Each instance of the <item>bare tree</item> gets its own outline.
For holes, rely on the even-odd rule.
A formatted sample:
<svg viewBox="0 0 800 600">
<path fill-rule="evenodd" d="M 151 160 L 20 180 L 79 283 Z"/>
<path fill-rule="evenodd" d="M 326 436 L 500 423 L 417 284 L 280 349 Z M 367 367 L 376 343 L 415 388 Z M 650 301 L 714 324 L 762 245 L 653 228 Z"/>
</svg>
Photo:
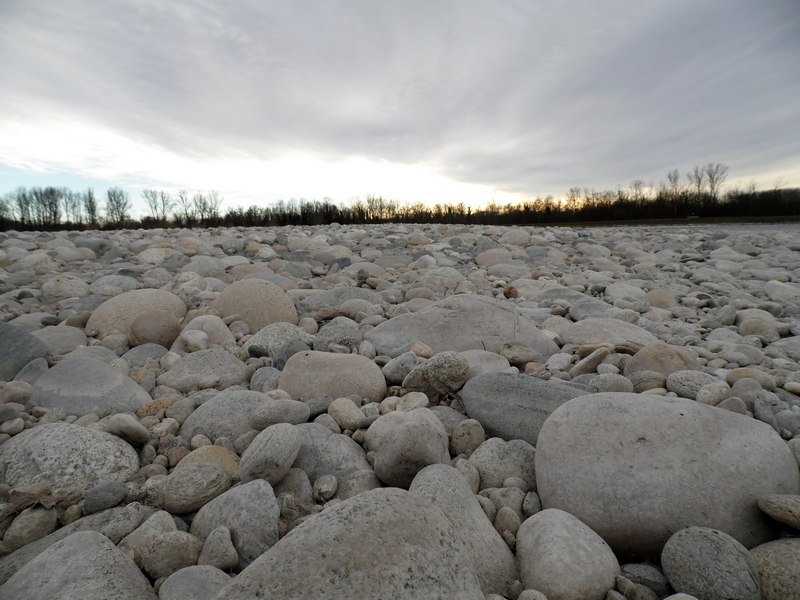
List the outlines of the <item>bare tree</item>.
<svg viewBox="0 0 800 600">
<path fill-rule="evenodd" d="M 677 195 L 680 189 L 680 177 L 679 170 L 676 168 L 668 172 L 667 177 L 668 182 L 670 191 L 673 196 Z"/>
<path fill-rule="evenodd" d="M 88 188 L 87 191 L 82 194 L 83 208 L 90 227 L 96 227 L 98 224 L 98 204 L 94 192 L 92 188 Z"/>
<path fill-rule="evenodd" d="M 709 191 L 712 197 L 717 198 L 721 185 L 726 181 L 728 174 L 728 166 L 720 163 L 709 163 L 703 168 L 707 179 Z"/>
<path fill-rule="evenodd" d="M 25 187 L 19 187 L 14 193 L 14 200 L 17 217 L 20 223 L 24 225 L 32 222 L 33 213 L 32 212 L 32 196 Z"/>
<path fill-rule="evenodd" d="M 81 203 L 81 197 L 80 193 L 74 192 L 68 188 L 61 188 L 61 198 L 64 209 L 64 215 L 69 223 L 82 224 L 83 220 L 83 213 Z"/>
<path fill-rule="evenodd" d="M 192 198 L 192 202 L 195 214 L 198 216 L 201 222 L 205 222 L 208 217 L 208 202 L 205 195 L 201 192 L 195 192 Z"/>
<path fill-rule="evenodd" d="M 129 213 L 131 206 L 128 195 L 125 191 L 118 187 L 107 189 L 106 212 L 106 216 L 108 221 L 120 226 L 124 225 L 129 218 Z"/>
<path fill-rule="evenodd" d="M 177 215 L 178 219 L 182 219 L 187 226 L 191 224 L 196 217 L 196 214 L 191 200 L 186 190 L 181 190 L 178 192 L 177 205 L 178 210 Z"/>
<path fill-rule="evenodd" d="M 703 167 L 695 166 L 692 171 L 687 172 L 687 178 L 690 185 L 694 188 L 697 195 L 702 194 L 706 175 Z"/>
<path fill-rule="evenodd" d="M 635 201 L 641 201 L 644 197 L 644 190 L 645 182 L 640 179 L 636 179 L 631 182 L 631 195 Z"/>
<path fill-rule="evenodd" d="M 212 190 L 206 194 L 206 198 L 208 206 L 209 219 L 218 219 L 220 215 L 220 209 L 223 199 L 216 190 Z"/>
<path fill-rule="evenodd" d="M 157 190 L 153 189 L 144 189 L 141 194 L 153 219 L 159 220 L 159 195 Z"/>
<path fill-rule="evenodd" d="M 158 195 L 158 202 L 159 218 L 166 222 L 174 206 L 174 202 L 171 196 L 168 192 L 161 190 Z"/>
</svg>

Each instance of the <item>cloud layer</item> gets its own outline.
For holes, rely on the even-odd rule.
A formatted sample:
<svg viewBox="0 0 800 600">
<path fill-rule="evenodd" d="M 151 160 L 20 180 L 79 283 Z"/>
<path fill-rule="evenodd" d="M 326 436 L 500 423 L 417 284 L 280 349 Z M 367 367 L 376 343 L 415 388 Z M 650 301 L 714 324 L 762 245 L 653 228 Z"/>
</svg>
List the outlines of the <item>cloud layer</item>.
<svg viewBox="0 0 800 600">
<path fill-rule="evenodd" d="M 795 0 L 722 0 L 645 3 L 628 0 L 567 2 L 458 0 L 386 2 L 347 0 L 192 2 L 63 0 L 58 2 L 7 0 L 0 7 L 0 162 L 18 169 L 70 170 L 137 185 L 201 186 L 185 178 L 212 175 L 231 190 L 237 176 L 269 194 L 303 193 L 314 176 L 346 195 L 348 190 L 323 169 L 349 164 L 348 177 L 380 186 L 380 177 L 404 179 L 403 167 L 453 182 L 527 196 L 543 193 L 563 194 L 571 186 L 613 187 L 636 178 L 659 181 L 669 169 L 713 161 L 729 164 L 733 180 L 780 176 L 800 185 L 800 78 L 795 67 L 800 54 L 800 11 Z M 293 159 L 298 172 L 273 185 L 256 177 L 258 170 L 277 173 Z M 363 190 L 354 180 L 352 194 Z"/>
</svg>

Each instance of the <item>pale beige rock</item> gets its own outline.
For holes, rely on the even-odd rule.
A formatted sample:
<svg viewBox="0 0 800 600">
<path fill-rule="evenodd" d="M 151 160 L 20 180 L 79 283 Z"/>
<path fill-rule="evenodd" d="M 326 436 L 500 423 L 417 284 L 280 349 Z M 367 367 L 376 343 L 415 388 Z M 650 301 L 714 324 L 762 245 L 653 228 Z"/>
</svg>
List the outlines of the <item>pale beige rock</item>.
<svg viewBox="0 0 800 600">
<path fill-rule="evenodd" d="M 100 339 L 114 332 L 130 336 L 133 323 L 139 315 L 157 311 L 167 312 L 177 319 L 182 319 L 186 313 L 186 307 L 181 299 L 168 291 L 156 289 L 140 289 L 129 291 L 108 300 L 95 309 L 87 322 L 85 329 L 88 334 L 96 330 Z"/>
<path fill-rule="evenodd" d="M 294 304 L 283 289 L 273 283 L 255 279 L 246 279 L 231 284 L 219 295 L 212 305 L 223 318 L 238 315 L 239 320 L 245 321 L 249 326 L 251 331 L 257 331 L 269 324 L 277 322 L 286 322 L 297 325 L 298 317 Z"/>
<path fill-rule="evenodd" d="M 363 356 L 352 354 L 344 354 L 310 351 L 295 354 L 286 362 L 278 385 L 279 389 L 286 391 L 294 399 L 307 401 L 326 394 L 334 398 L 349 396 L 354 394 L 367 398 L 371 401 L 379 402 L 383 399 L 386 389 L 385 379 L 379 367 L 372 361 Z"/>
</svg>

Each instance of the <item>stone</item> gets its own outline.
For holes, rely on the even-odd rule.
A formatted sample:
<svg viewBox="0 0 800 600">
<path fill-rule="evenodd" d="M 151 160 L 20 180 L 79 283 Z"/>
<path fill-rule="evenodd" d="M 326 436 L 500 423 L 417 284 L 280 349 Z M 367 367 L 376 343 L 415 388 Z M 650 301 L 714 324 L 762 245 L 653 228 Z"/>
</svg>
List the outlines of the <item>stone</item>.
<svg viewBox="0 0 800 600">
<path fill-rule="evenodd" d="M 443 425 L 428 408 L 419 408 L 408 412 L 395 412 L 379 417 L 370 427 L 367 432 L 369 447 L 376 449 L 374 468 L 377 477 L 388 486 L 408 487 L 416 474 L 423 468 L 432 464 L 442 463 L 447 464 L 450 460 L 448 449 L 448 437 Z"/>
<path fill-rule="evenodd" d="M 800 571 L 800 538 L 787 538 L 768 542 L 751 549 L 751 553 L 756 563 L 760 581 L 761 599 L 766 600 L 780 600 L 800 597 L 800 579 L 797 575 Z"/>
<path fill-rule="evenodd" d="M 630 563 L 621 565 L 621 575 L 633 582 L 648 587 L 660 597 L 668 596 L 671 589 L 668 581 L 661 571 L 656 567 L 652 565 L 643 563 Z"/>
<path fill-rule="evenodd" d="M 796 529 L 800 529 L 800 495 L 774 494 L 769 494 L 758 498 L 758 507 L 766 514 L 777 521 Z"/>
<path fill-rule="evenodd" d="M 268 427 L 259 433 L 243 453 L 239 465 L 239 478 L 244 482 L 257 478 L 265 479 L 273 486 L 279 482 L 292 466 L 299 452 L 303 439 L 302 434 L 297 431 L 293 425 L 286 423 L 279 423 Z"/>
<path fill-rule="evenodd" d="M 156 510 L 134 502 L 126 506 L 113 508 L 103 512 L 77 519 L 56 530 L 49 535 L 28 544 L 4 557 L 0 558 L 0 583 L 4 582 L 25 565 L 54 544 L 77 532 L 84 531 L 95 531 L 99 532 L 116 544 L 133 531 Z"/>
<path fill-rule="evenodd" d="M 773 525 L 756 507 L 757 498 L 768 493 L 798 494 L 800 479 L 794 458 L 784 442 L 769 426 L 749 418 L 687 400 L 654 397 L 647 394 L 606 393 L 575 398 L 555 410 L 543 426 L 538 441 L 535 461 L 537 488 L 544 507 L 562 509 L 579 518 L 603 537 L 620 556 L 644 558 L 657 556 L 672 533 L 691 525 L 721 529 L 748 548 L 771 538 Z"/>
<path fill-rule="evenodd" d="M 196 463 L 181 469 L 177 469 L 160 482 L 160 505 L 167 511 L 174 514 L 181 514 L 195 511 L 229 489 L 232 480 L 221 466 L 211 463 Z"/>
<path fill-rule="evenodd" d="M 12 325 L 5 323 L 0 323 L 0 381 L 10 381 L 29 363 L 38 358 L 45 358 L 49 355 L 49 351 L 45 344 L 32 335 Z"/>
<path fill-rule="evenodd" d="M 643 347 L 625 364 L 624 375 L 628 376 L 636 371 L 654 371 L 660 373 L 666 377 L 675 371 L 692 370 L 699 370 L 700 366 L 693 353 L 684 347 L 676 346 L 657 341 Z"/>
<path fill-rule="evenodd" d="M 661 557 L 661 562 L 664 573 L 671 585 L 676 591 L 690 594 L 701 600 L 716 598 L 724 598 L 734 600 L 758 600 L 760 596 L 759 591 L 759 578 L 756 562 L 747 549 L 729 535 L 714 529 L 702 527 L 688 527 L 673 534 L 664 546 Z"/>
<path fill-rule="evenodd" d="M 164 580 L 159 589 L 159 600 L 212 600 L 217 593 L 230 581 L 230 577 L 221 570 L 209 565 L 187 566 L 175 572 Z"/>
<path fill-rule="evenodd" d="M 83 510 L 86 515 L 96 513 L 113 507 L 120 503 L 125 499 L 127 492 L 127 488 L 123 482 L 117 481 L 100 481 L 86 491 Z"/>
<path fill-rule="evenodd" d="M 140 525 L 135 529 L 126 535 L 118 544 L 118 548 L 123 551 L 139 566 L 141 566 L 143 556 L 152 545 L 155 539 L 164 533 L 178 531 L 174 518 L 164 510 L 155 512 L 151 515 Z"/>
<path fill-rule="evenodd" d="M 480 504 L 459 472 L 449 465 L 438 464 L 428 466 L 417 473 L 409 487 L 410 492 L 425 498 L 440 508 L 450 522 L 457 536 L 468 551 L 472 561 L 472 569 L 477 574 L 484 593 L 504 593 L 517 576 L 515 560 L 513 555 L 504 541 L 487 518 Z"/>
<path fill-rule="evenodd" d="M 150 396 L 144 389 L 118 370 L 99 360 L 91 358 L 69 358 L 59 362 L 37 379 L 33 386 L 31 401 L 37 405 L 53 409 L 63 409 L 66 413 L 80 416 L 92 413 L 102 417 L 110 414 L 122 412 L 135 412 L 146 403 L 150 401 Z"/>
<path fill-rule="evenodd" d="M 752 379 L 758 382 L 764 390 L 775 390 L 776 384 L 774 377 L 763 371 L 753 368 L 745 367 L 741 367 L 730 370 L 727 374 L 725 380 L 728 385 L 732 386 L 741 379 L 746 378 Z"/>
<path fill-rule="evenodd" d="M 169 531 L 159 535 L 153 539 L 151 543 L 142 553 L 141 564 L 143 571 L 153 579 L 169 576 L 179 570 L 196 564 L 199 555 L 202 548 L 202 544 L 199 539 L 187 532 L 181 531 Z"/>
<path fill-rule="evenodd" d="M 386 382 L 380 369 L 374 362 L 363 356 L 352 354 L 343 354 L 311 351 L 294 354 L 287 362 L 280 378 L 278 388 L 285 391 L 294 399 L 307 401 L 325 394 L 333 398 L 344 397 L 355 394 L 367 398 L 371 401 L 380 402 L 383 398 L 386 391 Z"/>
<path fill-rule="evenodd" d="M 474 419 L 466 419 L 455 425 L 450 435 L 449 442 L 450 451 L 452 456 L 464 455 L 468 458 L 485 440 L 485 432 L 480 422 Z"/>
<path fill-rule="evenodd" d="M 55 530 L 57 523 L 57 513 L 55 509 L 35 506 L 24 510 L 15 517 L 6 530 L 3 539 L 3 543 L 9 551 L 19 548 L 46 536 L 50 534 Z"/>
<path fill-rule="evenodd" d="M 13 486 L 43 482 L 54 488 L 73 488 L 86 489 L 98 479 L 124 481 L 139 469 L 139 461 L 136 451 L 124 441 L 113 435 L 66 423 L 52 423 L 40 425 L 26 430 L 0 445 L 0 482 Z"/>
<path fill-rule="evenodd" d="M 382 372 L 389 384 L 400 385 L 406 376 L 416 367 L 423 364 L 425 360 L 412 351 L 402 353 L 398 356 L 391 359 L 382 367 Z"/>
<path fill-rule="evenodd" d="M 158 385 L 164 385 L 178 390 L 182 392 L 189 392 L 204 389 L 213 388 L 221 390 L 245 383 L 247 375 L 247 369 L 245 364 L 230 353 L 220 348 L 213 348 L 191 353 L 182 357 L 167 371 L 158 376 L 157 381 Z"/>
<path fill-rule="evenodd" d="M 233 479 L 238 477 L 239 467 L 239 457 L 233 452 L 227 448 L 221 446 L 211 445 L 204 445 L 193 450 L 183 458 L 180 461 L 175 467 L 176 470 L 186 467 L 193 464 L 204 463 L 209 463 L 218 465 Z"/>
<path fill-rule="evenodd" d="M 666 388 L 672 392 L 683 398 L 695 400 L 700 389 L 707 385 L 716 383 L 720 381 L 717 377 L 701 371 L 681 370 L 672 372 L 666 379 Z"/>
<path fill-rule="evenodd" d="M 131 347 L 147 344 L 156 344 L 166 348 L 170 347 L 180 333 L 180 320 L 173 312 L 161 310 L 153 310 L 138 315 L 131 323 L 129 339 Z"/>
<path fill-rule="evenodd" d="M 517 439 L 506 441 L 500 438 L 490 438 L 484 442 L 470 455 L 468 462 L 476 468 L 481 478 L 481 489 L 503 487 L 503 482 L 510 477 L 516 477 L 522 480 L 529 489 L 534 489 L 536 485 L 535 470 L 535 448 L 525 440 Z"/>
<path fill-rule="evenodd" d="M 212 304 L 222 318 L 238 316 L 238 320 L 245 321 L 249 326 L 251 331 L 258 331 L 267 325 L 278 322 L 285 322 L 296 325 L 298 321 L 297 311 L 293 302 L 282 288 L 273 283 L 257 279 L 245 279 L 231 284 L 223 290 Z"/>
<path fill-rule="evenodd" d="M 469 554 L 441 509 L 421 496 L 398 489 L 380 489 L 366 492 L 330 507 L 306 520 L 264 553 L 216 596 L 230 600 L 261 597 L 334 598 L 422 598 L 433 597 L 483 600 L 483 594 Z"/>
<path fill-rule="evenodd" d="M 342 430 L 349 430 L 354 431 L 359 428 L 362 423 L 365 419 L 365 415 L 360 408 L 353 401 L 348 398 L 335 398 L 328 406 L 327 412 L 336 422 Z"/>
<path fill-rule="evenodd" d="M 366 470 L 372 471 L 362 447 L 352 439 L 344 435 L 334 433 L 329 429 L 318 423 L 305 423 L 297 426 L 297 430 L 303 435 L 303 441 L 299 452 L 293 466 L 303 470 L 312 482 L 325 475 L 334 475 L 340 483 L 340 493 L 345 484 L 346 477 L 356 472 Z"/>
<path fill-rule="evenodd" d="M 185 439 L 190 439 L 198 434 L 203 434 L 213 441 L 223 437 L 233 440 L 252 430 L 261 430 L 278 422 L 303 423 L 308 419 L 310 412 L 308 407 L 303 403 L 291 400 L 273 398 L 264 393 L 244 390 L 230 390 L 217 394 L 203 403 L 189 415 L 181 426 L 180 435 Z"/>
<path fill-rule="evenodd" d="M 279 350 L 292 344 L 309 346 L 313 345 L 314 337 L 303 329 L 296 325 L 284 322 L 278 322 L 267 325 L 252 335 L 242 347 L 246 352 L 250 352 L 250 348 L 256 346 L 265 349 L 269 356 L 275 357 Z"/>
<path fill-rule="evenodd" d="M 156 600 L 156 596 L 146 578 L 130 560 L 105 536 L 97 532 L 88 531 L 75 533 L 51 546 L 26 564 L 0 587 L 0 597 L 18 600 L 47 600 L 55 598 L 62 600 L 103 600 L 111 597 L 117 600 Z"/>
<path fill-rule="evenodd" d="M 197 560 L 198 565 L 209 565 L 224 571 L 229 571 L 237 568 L 239 561 L 238 554 L 232 542 L 230 530 L 225 526 L 217 526 L 206 538 L 202 550 Z"/>
<path fill-rule="evenodd" d="M 455 352 L 446 351 L 438 353 L 428 360 L 412 369 L 407 376 L 403 379 L 402 386 L 406 391 L 417 391 L 425 393 L 428 397 L 434 399 L 460 389 L 466 380 L 469 367 L 468 361 Z"/>
<path fill-rule="evenodd" d="M 494 372 L 502 372 L 508 370 L 510 365 L 507 359 L 494 352 L 490 352 L 483 350 L 468 350 L 460 353 L 467 361 L 468 366 L 467 379 L 468 380 L 485 373 Z"/>
<path fill-rule="evenodd" d="M 418 312 L 398 316 L 384 322 L 366 333 L 365 339 L 373 343 L 378 354 L 394 357 L 408 351 L 415 342 L 420 341 L 428 345 L 436 353 L 450 350 L 457 352 L 479 349 L 495 352 L 508 340 L 516 340 L 547 357 L 557 352 L 558 348 L 552 340 L 508 303 L 477 295 L 452 295 Z"/>
<path fill-rule="evenodd" d="M 614 554 L 606 542 L 584 523 L 572 515 L 557 509 L 547 509 L 537 513 L 524 521 L 517 532 L 517 558 L 520 580 L 525 587 L 535 589 L 545 594 L 549 600 L 571 600 L 577 598 L 588 600 L 604 600 L 608 591 L 614 588 L 620 567 Z"/>
<path fill-rule="evenodd" d="M 488 435 L 499 437 L 507 440 L 522 439 L 535 446 L 543 423 L 552 412 L 566 401 L 586 393 L 576 388 L 519 374 L 503 373 L 487 373 L 470 379 L 464 386 L 460 394 L 467 416 L 479 421 Z"/>
<path fill-rule="evenodd" d="M 232 488 L 208 503 L 199 510 L 192 521 L 191 530 L 192 534 L 205 541 L 213 531 L 222 526 L 227 527 L 239 558 L 238 568 L 243 569 L 278 541 L 278 533 L 280 509 L 272 488 L 268 482 L 258 479 Z"/>
<path fill-rule="evenodd" d="M 174 294 L 165 290 L 157 289 L 140 289 L 129 291 L 109 299 L 104 302 L 95 309 L 87 322 L 85 329 L 89 336 L 95 331 L 99 332 L 97 337 L 101 339 L 114 332 L 120 333 L 130 338 L 132 325 L 138 316 L 156 311 L 166 312 L 178 320 L 182 319 L 186 314 L 187 310 L 182 300 Z"/>
<path fill-rule="evenodd" d="M 344 346 L 350 350 L 356 349 L 361 342 L 362 338 L 358 323 L 346 317 L 340 316 L 333 319 L 321 327 L 314 338 L 313 347 L 314 351 L 327 352 L 331 351 L 331 346 L 334 345 Z"/>
<path fill-rule="evenodd" d="M 563 342 L 580 345 L 587 344 L 602 343 L 637 351 L 648 345 L 658 341 L 654 336 L 642 327 L 613 318 L 587 318 L 573 324 L 560 336 Z"/>
<path fill-rule="evenodd" d="M 75 327 L 61 325 L 57 326 L 48 326 L 30 333 L 42 342 L 47 348 L 49 354 L 56 356 L 64 355 L 72 351 L 81 346 L 85 346 L 88 340 L 83 330 Z"/>
<path fill-rule="evenodd" d="M 130 413 L 116 413 L 103 418 L 93 425 L 93 428 L 106 432 L 121 438 L 130 444 L 136 446 L 140 446 L 147 443 L 151 438 L 151 434 L 149 430 L 143 426 L 136 416 Z"/>
</svg>

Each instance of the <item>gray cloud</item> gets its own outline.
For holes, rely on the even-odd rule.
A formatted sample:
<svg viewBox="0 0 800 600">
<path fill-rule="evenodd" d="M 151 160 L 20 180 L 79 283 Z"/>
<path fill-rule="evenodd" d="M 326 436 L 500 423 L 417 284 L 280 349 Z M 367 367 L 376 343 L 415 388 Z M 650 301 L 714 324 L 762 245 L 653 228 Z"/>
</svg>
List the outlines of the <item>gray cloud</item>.
<svg viewBox="0 0 800 600">
<path fill-rule="evenodd" d="M 64 0 L 57 2 L 4 1 L 0 9 L 0 77 L 7 92 L 0 96 L 0 112 L 6 115 L 53 114 L 78 117 L 183 154 L 202 157 L 234 152 L 266 160 L 297 149 L 331 159 L 354 155 L 399 162 L 431 162 L 452 178 L 525 194 L 565 192 L 571 185 L 605 187 L 628 183 L 634 178 L 661 180 L 669 169 L 711 161 L 729 163 L 732 173 L 768 171 L 800 157 L 800 78 L 795 67 L 800 54 L 800 11 L 795 0 L 722 0 L 643 3 L 630 0 L 569 2 L 471 0 L 380 2 L 370 0 L 193 2 Z"/>
</svg>

